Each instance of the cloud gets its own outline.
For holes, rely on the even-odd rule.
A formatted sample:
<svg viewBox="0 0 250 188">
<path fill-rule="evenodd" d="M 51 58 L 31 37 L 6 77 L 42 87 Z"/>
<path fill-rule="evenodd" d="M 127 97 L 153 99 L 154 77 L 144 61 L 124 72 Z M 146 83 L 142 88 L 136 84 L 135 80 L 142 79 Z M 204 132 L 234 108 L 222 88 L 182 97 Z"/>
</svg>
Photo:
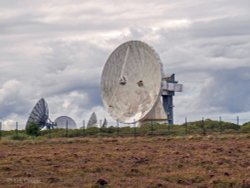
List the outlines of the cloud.
<svg viewBox="0 0 250 188">
<path fill-rule="evenodd" d="M 29 104 L 28 100 L 25 99 L 25 95 L 26 94 L 22 93 L 22 85 L 19 81 L 15 80 L 10 80 L 3 84 L 3 85 L 0 89 L 0 107 L 1 105 L 0 112 L 0 117 L 1 119 L 11 114 L 19 114 L 23 115 L 25 110 L 29 105 Z"/>
<path fill-rule="evenodd" d="M 108 116 L 102 106 L 100 86 L 101 71 L 110 53 L 120 44 L 129 40 L 141 40 L 154 47 L 159 54 L 164 65 L 164 71 L 169 74 L 176 73 L 177 80 L 184 84 L 184 92 L 176 95 L 175 100 L 175 107 L 176 120 L 182 121 L 184 116 L 199 117 L 203 114 L 211 115 L 216 112 L 224 114 L 233 114 L 237 113 L 246 115 L 250 111 L 248 107 L 249 101 L 247 83 L 249 79 L 247 72 L 249 68 L 250 32 L 250 13 L 248 9 L 249 5 L 249 0 L 230 1 L 226 0 L 196 1 L 192 0 L 182 1 L 158 0 L 154 1 L 144 0 L 109 2 L 105 0 L 85 1 L 77 0 L 73 2 L 68 0 L 58 1 L 25 1 L 0 1 L 0 119 L 4 120 L 13 121 L 19 120 L 24 125 L 32 107 L 41 97 L 45 97 L 49 104 L 52 119 L 62 115 L 69 114 L 81 124 L 83 119 L 88 119 L 92 111 L 97 111 L 100 117 Z M 233 99 L 237 98 L 237 102 Z"/>
<path fill-rule="evenodd" d="M 249 93 L 250 89 L 248 86 L 250 81 L 250 67 L 243 67 L 239 68 L 230 70 L 225 70 L 215 71 L 211 73 L 211 79 L 207 86 L 201 95 L 200 108 L 212 108 L 216 112 L 240 113 L 249 111 L 250 99 Z"/>
<path fill-rule="evenodd" d="M 2 130 L 15 130 L 17 128 L 18 124 L 17 125 L 16 127 L 16 121 L 12 120 L 5 120 L 2 125 Z"/>
</svg>

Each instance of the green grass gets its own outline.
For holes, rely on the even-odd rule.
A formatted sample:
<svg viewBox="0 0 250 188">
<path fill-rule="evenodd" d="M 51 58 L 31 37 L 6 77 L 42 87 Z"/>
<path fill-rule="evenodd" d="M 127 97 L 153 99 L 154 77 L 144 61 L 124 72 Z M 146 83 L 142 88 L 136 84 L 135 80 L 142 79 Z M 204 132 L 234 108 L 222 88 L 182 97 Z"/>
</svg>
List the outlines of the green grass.
<svg viewBox="0 0 250 188">
<path fill-rule="evenodd" d="M 202 121 L 189 122 L 185 124 L 178 125 L 156 124 L 158 123 L 146 124 L 139 127 L 128 127 L 130 126 L 122 127 L 115 127 L 101 128 L 93 127 L 86 129 L 74 129 L 76 130 L 68 129 L 58 129 L 44 130 L 40 131 L 39 136 L 28 136 L 24 130 L 20 130 L 17 132 L 16 130 L 6 131 L 1 131 L 1 138 L 4 139 L 18 140 L 35 139 L 57 138 L 64 137 L 87 137 L 105 136 L 109 137 L 120 136 L 183 136 L 202 135 L 200 136 L 215 134 L 227 134 L 250 133 L 250 122 L 247 123 L 241 126 L 233 123 L 220 121 L 215 121 L 209 119 Z"/>
</svg>

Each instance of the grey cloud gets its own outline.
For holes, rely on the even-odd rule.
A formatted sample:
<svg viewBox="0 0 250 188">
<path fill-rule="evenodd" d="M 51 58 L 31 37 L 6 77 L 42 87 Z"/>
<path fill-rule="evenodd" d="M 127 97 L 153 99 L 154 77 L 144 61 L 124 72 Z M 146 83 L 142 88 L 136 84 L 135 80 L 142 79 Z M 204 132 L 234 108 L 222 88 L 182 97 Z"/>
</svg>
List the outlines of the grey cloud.
<svg viewBox="0 0 250 188">
<path fill-rule="evenodd" d="M 250 98 L 249 94 L 250 90 L 250 67 L 244 67 L 231 70 L 223 70 L 212 72 L 210 76 L 211 76 L 212 80 L 207 86 L 202 93 L 201 98 L 201 107 L 211 107 L 221 111 L 233 113 L 239 113 L 249 111 L 250 102 Z"/>
<path fill-rule="evenodd" d="M 29 106 L 30 105 L 29 100 L 26 99 L 24 94 L 22 92 L 22 83 L 16 80 L 9 80 L 0 87 L 0 117 L 1 119 L 12 114 L 17 114 L 24 115 L 26 110 Z"/>
<path fill-rule="evenodd" d="M 91 112 L 96 109 L 103 114 L 100 92 L 100 79 L 102 68 L 111 51 L 126 40 L 143 40 L 156 49 L 162 59 L 166 73 L 177 73 L 176 77 L 184 86 L 184 92 L 175 96 L 176 116 L 182 116 L 188 114 L 200 114 L 206 106 L 210 114 L 215 110 L 227 113 L 244 112 L 248 111 L 249 98 L 247 96 L 248 91 L 247 87 L 249 79 L 247 72 L 249 68 L 250 33 L 248 1 L 244 0 L 236 1 L 227 0 L 215 1 L 171 1 L 161 0 L 151 1 L 147 0 L 107 2 L 103 0 L 97 1 L 63 1 L 53 1 L 32 1 L 0 1 L 0 50 L 0 102 L 0 113 L 2 119 L 11 119 L 16 118 L 25 119 L 35 102 L 42 97 L 46 98 L 50 106 L 52 117 L 66 114 L 81 119 L 84 115 L 89 116 Z M 17 79 L 16 90 L 6 88 L 6 83 L 10 83 Z M 235 90 L 239 92 L 234 96 L 230 94 Z M 238 103 L 232 101 L 235 97 L 239 98 Z M 178 24 L 174 25 L 175 21 L 185 21 Z M 232 81 L 227 81 L 234 77 Z"/>
<path fill-rule="evenodd" d="M 192 32 L 191 34 L 195 37 L 220 37 L 233 36 L 250 35 L 250 18 L 248 17 L 247 16 L 250 16 L 250 14 L 246 16 L 245 16 L 241 16 L 229 17 L 221 19 L 218 19 L 210 21 L 200 21 L 193 24 L 192 28 Z"/>
</svg>

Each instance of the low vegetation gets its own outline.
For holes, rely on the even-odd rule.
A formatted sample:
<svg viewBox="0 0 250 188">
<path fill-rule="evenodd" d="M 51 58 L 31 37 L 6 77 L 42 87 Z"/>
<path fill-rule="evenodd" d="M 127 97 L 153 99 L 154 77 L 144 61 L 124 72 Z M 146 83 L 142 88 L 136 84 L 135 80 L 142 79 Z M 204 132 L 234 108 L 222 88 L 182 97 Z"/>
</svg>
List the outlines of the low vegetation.
<svg viewBox="0 0 250 188">
<path fill-rule="evenodd" d="M 40 130 L 36 124 L 32 124 L 25 129 L 27 130 L 23 130 L 15 131 L 17 130 L 7 131 L 1 131 L 0 138 L 17 140 L 34 139 L 56 138 L 63 137 L 70 137 L 103 136 L 108 136 L 112 137 L 117 136 L 149 136 L 147 135 L 156 136 L 164 136 L 162 135 L 171 136 L 198 135 L 225 134 L 229 134 L 250 133 L 250 123 L 247 123 L 241 126 L 233 123 L 220 121 L 216 121 L 208 119 L 203 121 L 188 122 L 181 125 L 171 125 L 151 123 L 152 124 L 143 125 L 139 127 L 115 127 L 111 126 L 107 128 L 100 128 L 94 127 L 86 129 L 81 129 L 83 128 L 73 130 L 69 129 L 56 129 Z"/>
</svg>

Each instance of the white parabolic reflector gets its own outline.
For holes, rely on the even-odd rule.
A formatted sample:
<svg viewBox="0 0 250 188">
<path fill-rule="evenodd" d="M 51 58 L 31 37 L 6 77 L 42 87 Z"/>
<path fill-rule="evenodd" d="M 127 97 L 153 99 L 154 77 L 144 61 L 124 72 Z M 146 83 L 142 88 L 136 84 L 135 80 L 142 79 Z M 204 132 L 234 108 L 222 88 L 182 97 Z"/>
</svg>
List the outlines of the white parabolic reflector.
<svg viewBox="0 0 250 188">
<path fill-rule="evenodd" d="M 61 116 L 55 119 L 55 124 L 56 122 L 57 128 L 58 128 L 67 129 L 65 128 L 72 129 L 77 129 L 77 126 L 74 120 L 71 118 L 67 116 Z"/>
<path fill-rule="evenodd" d="M 160 95 L 162 77 L 161 62 L 159 57 L 155 51 L 147 44 L 139 41 L 130 41 L 121 45 L 117 48 L 114 51 L 109 57 L 103 69 L 101 81 L 102 95 L 104 106 L 112 117 L 114 119 L 124 123 L 129 123 L 136 122 L 143 119 L 155 105 Z"/>
</svg>

